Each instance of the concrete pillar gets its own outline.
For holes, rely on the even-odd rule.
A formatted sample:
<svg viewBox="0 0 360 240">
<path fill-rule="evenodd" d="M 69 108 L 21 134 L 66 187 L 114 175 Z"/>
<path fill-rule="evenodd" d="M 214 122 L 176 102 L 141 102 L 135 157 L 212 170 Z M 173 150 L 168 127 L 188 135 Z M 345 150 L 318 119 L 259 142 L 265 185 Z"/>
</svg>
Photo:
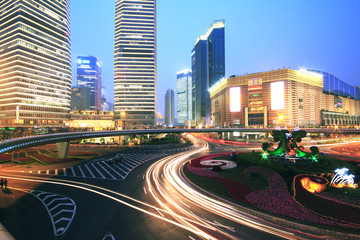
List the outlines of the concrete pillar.
<svg viewBox="0 0 360 240">
<path fill-rule="evenodd" d="M 60 142 L 56 143 L 56 144 L 58 152 L 58 158 L 63 159 L 67 158 L 69 150 L 70 142 Z"/>
<path fill-rule="evenodd" d="M 181 133 L 177 133 L 179 134 L 176 134 L 176 138 L 179 142 L 180 144 L 181 142 Z"/>
</svg>

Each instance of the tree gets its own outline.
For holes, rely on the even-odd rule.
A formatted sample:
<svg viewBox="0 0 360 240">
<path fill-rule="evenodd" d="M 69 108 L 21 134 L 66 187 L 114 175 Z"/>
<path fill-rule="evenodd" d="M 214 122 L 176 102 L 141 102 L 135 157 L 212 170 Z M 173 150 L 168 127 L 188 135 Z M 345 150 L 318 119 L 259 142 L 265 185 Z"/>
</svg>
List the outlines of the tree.
<svg viewBox="0 0 360 240">
<path fill-rule="evenodd" d="M 313 155 L 317 155 L 319 152 L 319 148 L 315 146 L 311 146 L 310 149 L 310 150 L 312 154 Z"/>
<path fill-rule="evenodd" d="M 267 142 L 264 142 L 261 147 L 262 147 L 262 148 L 264 152 L 268 150 L 270 146 L 271 145 Z"/>
</svg>

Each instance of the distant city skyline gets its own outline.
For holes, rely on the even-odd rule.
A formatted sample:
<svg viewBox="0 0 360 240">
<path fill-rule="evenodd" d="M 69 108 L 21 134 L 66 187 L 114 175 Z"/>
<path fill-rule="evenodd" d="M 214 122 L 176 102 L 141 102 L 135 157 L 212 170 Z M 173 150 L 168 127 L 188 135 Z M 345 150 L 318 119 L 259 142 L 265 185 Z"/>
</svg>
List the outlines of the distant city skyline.
<svg viewBox="0 0 360 240">
<path fill-rule="evenodd" d="M 360 32 L 356 31 L 360 16 L 356 13 L 360 6 L 360 1 L 350 0 L 345 2 L 335 1 L 313 1 L 307 0 L 299 2 L 278 1 L 256 1 L 246 2 L 234 0 L 227 0 L 219 4 L 216 0 L 200 1 L 185 0 L 180 2 L 175 1 L 157 0 L 157 13 L 158 17 L 157 36 L 158 40 L 157 95 L 157 111 L 164 115 L 165 104 L 162 97 L 168 88 L 176 89 L 176 73 L 182 69 L 191 67 L 190 59 L 190 52 L 198 35 L 208 28 L 212 21 L 218 19 L 226 19 L 226 76 L 257 72 L 288 67 L 295 69 L 302 67 L 329 72 L 349 84 L 360 86 L 360 77 L 357 72 L 360 60 Z M 71 2 L 72 44 L 73 84 L 74 86 L 74 67 L 76 63 L 76 55 L 95 55 L 102 59 L 104 66 L 103 85 L 108 89 L 112 100 L 113 92 L 113 57 L 115 1 L 105 1 L 99 9 L 98 1 L 92 0 L 79 0 Z M 97 33 L 90 38 L 83 37 L 96 28 Z M 87 24 L 85 24 L 96 16 L 97 21 Z"/>
</svg>

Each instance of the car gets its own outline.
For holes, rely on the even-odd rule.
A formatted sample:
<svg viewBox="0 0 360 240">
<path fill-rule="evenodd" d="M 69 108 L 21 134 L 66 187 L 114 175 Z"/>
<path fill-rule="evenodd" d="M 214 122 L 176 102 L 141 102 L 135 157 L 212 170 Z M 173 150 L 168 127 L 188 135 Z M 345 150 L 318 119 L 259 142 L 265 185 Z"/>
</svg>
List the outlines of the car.
<svg viewBox="0 0 360 240">
<path fill-rule="evenodd" d="M 112 164 L 125 161 L 125 156 L 124 158 L 121 154 L 117 154 L 117 155 L 107 160 L 107 162 Z"/>
</svg>

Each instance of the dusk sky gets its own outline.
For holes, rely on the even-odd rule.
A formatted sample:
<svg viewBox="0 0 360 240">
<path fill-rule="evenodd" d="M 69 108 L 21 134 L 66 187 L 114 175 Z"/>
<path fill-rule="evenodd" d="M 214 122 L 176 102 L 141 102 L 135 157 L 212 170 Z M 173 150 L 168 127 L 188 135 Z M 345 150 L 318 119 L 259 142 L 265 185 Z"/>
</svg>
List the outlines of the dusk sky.
<svg viewBox="0 0 360 240">
<path fill-rule="evenodd" d="M 360 0 L 354 0 L 250 0 L 183 0 L 179 1 L 169 0 L 157 0 L 157 98 L 158 110 L 164 117 L 164 98 L 166 90 L 170 88 L 176 90 L 176 72 L 186 68 L 191 68 L 190 55 L 195 41 L 198 36 L 205 33 L 214 20 L 225 19 L 226 76 L 264 71 L 286 67 L 294 69 L 304 67 L 326 71 L 355 86 L 360 86 L 360 76 L 359 72 L 360 64 Z M 103 84 L 107 89 L 109 101 L 113 101 L 113 69 L 115 0 L 71 0 L 71 7 L 73 84 L 76 85 L 76 57 L 80 55 L 91 55 L 96 56 L 103 62 Z"/>
</svg>

